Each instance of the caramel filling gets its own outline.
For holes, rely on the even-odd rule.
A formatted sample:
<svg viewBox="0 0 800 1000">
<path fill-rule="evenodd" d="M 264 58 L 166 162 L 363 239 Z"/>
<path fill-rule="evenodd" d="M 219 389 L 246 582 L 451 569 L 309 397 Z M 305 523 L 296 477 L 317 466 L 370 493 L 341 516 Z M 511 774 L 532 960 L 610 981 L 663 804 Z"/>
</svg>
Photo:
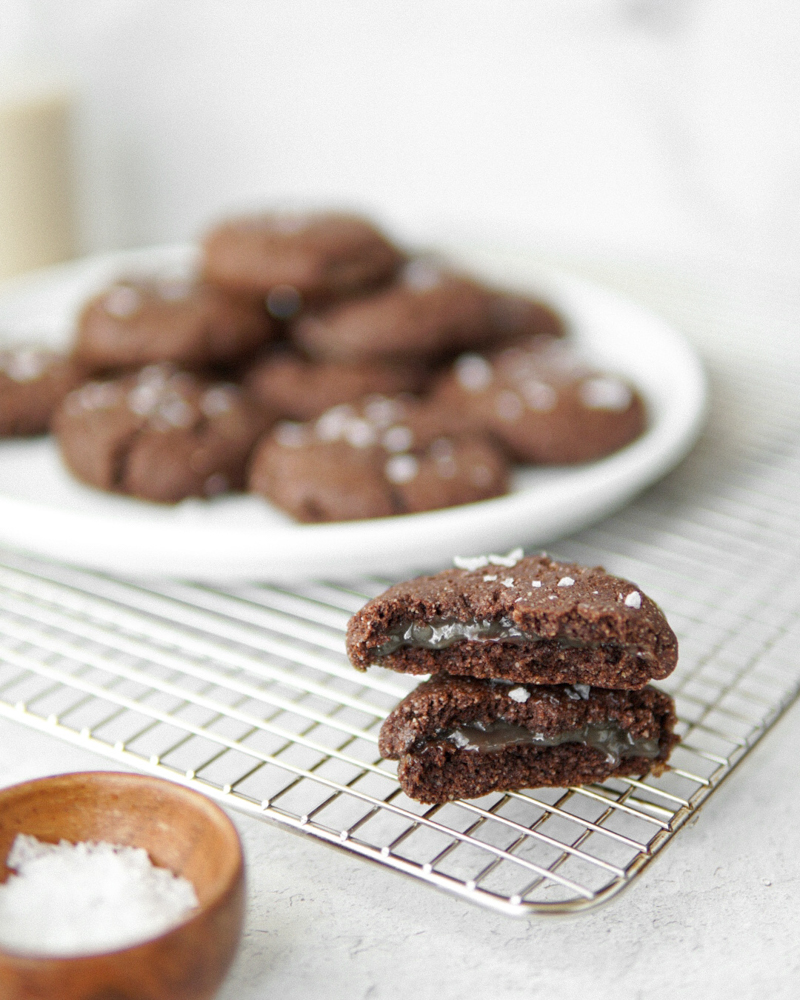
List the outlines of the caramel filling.
<svg viewBox="0 0 800 1000">
<path fill-rule="evenodd" d="M 530 745 L 544 747 L 558 746 L 567 743 L 579 743 L 601 751 L 610 765 L 616 766 L 622 759 L 636 757 L 655 759 L 658 755 L 660 747 L 659 737 L 638 739 L 615 722 L 591 723 L 579 728 L 548 736 L 500 719 L 487 724 L 479 722 L 467 723 L 437 734 L 435 739 L 449 741 L 462 750 L 483 753 L 498 752 L 510 747 Z"/>
<path fill-rule="evenodd" d="M 553 638 L 522 630 L 509 618 L 504 617 L 497 619 L 471 619 L 463 622 L 452 618 L 432 618 L 426 622 L 402 622 L 387 632 L 388 640 L 370 650 L 370 654 L 378 658 L 387 656 L 402 648 L 421 648 L 433 650 L 441 650 L 463 641 L 500 642 L 513 644 L 548 643 L 560 649 L 591 649 L 611 647 L 633 651 L 638 648 L 626 644 L 610 642 L 594 642 L 566 637 Z"/>
</svg>

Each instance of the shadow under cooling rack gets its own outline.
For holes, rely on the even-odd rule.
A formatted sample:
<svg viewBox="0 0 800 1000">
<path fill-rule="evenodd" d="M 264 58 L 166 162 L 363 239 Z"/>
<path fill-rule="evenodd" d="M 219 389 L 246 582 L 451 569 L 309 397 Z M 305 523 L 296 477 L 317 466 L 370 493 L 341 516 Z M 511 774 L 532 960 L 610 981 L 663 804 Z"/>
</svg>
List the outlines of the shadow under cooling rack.
<svg viewBox="0 0 800 1000">
<path fill-rule="evenodd" d="M 0 714 L 136 768 L 193 786 L 223 802 L 511 916 L 574 910 L 597 904 L 629 883 L 678 830 L 795 696 L 800 679 L 786 622 L 794 598 L 738 607 L 719 575 L 692 573 L 687 560 L 706 557 L 687 534 L 667 542 L 671 556 L 653 561 L 650 505 L 638 505 L 626 514 L 624 552 L 613 534 L 613 521 L 570 542 L 568 555 L 594 563 L 603 557 L 638 581 L 664 605 L 682 643 L 681 665 L 664 686 L 677 701 L 682 742 L 671 758 L 672 768 L 659 778 L 613 779 L 595 786 L 513 792 L 430 807 L 408 800 L 397 783 L 394 764 L 377 755 L 377 733 L 387 712 L 418 681 L 376 669 L 362 676 L 351 669 L 344 653 L 344 630 L 350 614 L 386 584 L 375 580 L 344 585 L 319 583 L 291 588 L 255 585 L 218 589 L 173 582 L 143 585 L 4 553 L 0 560 Z"/>
</svg>

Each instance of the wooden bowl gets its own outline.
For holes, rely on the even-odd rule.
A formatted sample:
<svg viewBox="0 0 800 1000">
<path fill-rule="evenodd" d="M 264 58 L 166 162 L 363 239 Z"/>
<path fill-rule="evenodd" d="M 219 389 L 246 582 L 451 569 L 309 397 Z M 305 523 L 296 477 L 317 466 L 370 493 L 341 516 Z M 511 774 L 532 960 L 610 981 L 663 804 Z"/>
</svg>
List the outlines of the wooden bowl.
<svg viewBox="0 0 800 1000">
<path fill-rule="evenodd" d="M 5 881 L 10 871 L 4 863 L 16 834 L 25 832 L 48 842 L 104 841 L 146 849 L 152 861 L 193 882 L 200 909 L 182 924 L 145 943 L 115 951 L 79 957 L 43 957 L 0 950 L 0 997 L 7 1000 L 189 1000 L 213 997 L 234 957 L 241 931 L 244 908 L 244 872 L 241 845 L 233 824 L 219 807 L 200 794 L 163 779 L 111 771 L 68 774 L 31 781 L 0 791 L 0 880 Z"/>
</svg>

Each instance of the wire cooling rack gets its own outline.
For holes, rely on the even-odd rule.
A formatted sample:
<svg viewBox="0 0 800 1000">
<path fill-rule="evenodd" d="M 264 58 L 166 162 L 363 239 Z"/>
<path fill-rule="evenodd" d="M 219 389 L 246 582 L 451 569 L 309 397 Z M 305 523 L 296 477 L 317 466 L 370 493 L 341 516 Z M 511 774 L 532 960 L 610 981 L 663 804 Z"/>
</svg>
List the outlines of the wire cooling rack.
<svg viewBox="0 0 800 1000">
<path fill-rule="evenodd" d="M 377 580 L 284 587 L 253 585 L 216 589 L 187 583 L 127 581 L 0 552 L 0 714 L 137 768 L 195 787 L 225 803 L 493 909 L 512 915 L 579 910 L 601 902 L 631 882 L 697 810 L 796 696 L 800 687 L 800 542 L 796 531 L 800 475 L 800 405 L 796 388 L 800 367 L 793 326 L 771 340 L 765 332 L 730 338 L 737 314 L 733 300 L 716 344 L 708 342 L 716 388 L 715 419 L 697 450 L 681 469 L 621 514 L 556 546 L 556 554 L 607 568 L 632 579 L 661 604 L 680 638 L 679 668 L 662 686 L 676 698 L 682 742 L 671 757 L 672 769 L 659 778 L 616 779 L 588 787 L 523 791 L 430 807 L 405 798 L 396 781 L 394 764 L 378 757 L 377 736 L 382 719 L 416 680 L 378 670 L 356 675 L 344 656 L 343 637 L 348 616 L 387 583 Z"/>
</svg>

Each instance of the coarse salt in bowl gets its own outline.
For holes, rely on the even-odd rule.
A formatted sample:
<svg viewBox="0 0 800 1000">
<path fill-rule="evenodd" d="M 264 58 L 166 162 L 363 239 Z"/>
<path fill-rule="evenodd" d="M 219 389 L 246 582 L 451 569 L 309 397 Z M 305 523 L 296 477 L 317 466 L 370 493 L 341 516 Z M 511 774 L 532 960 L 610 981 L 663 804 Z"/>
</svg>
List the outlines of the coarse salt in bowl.
<svg viewBox="0 0 800 1000">
<path fill-rule="evenodd" d="M 43 934 L 41 947 L 31 950 L 28 936 L 10 946 L 0 941 L 0 995 L 6 1000 L 51 996 L 60 1000 L 78 1000 L 98 996 L 136 996 L 138 1000 L 209 1000 L 215 994 L 233 958 L 240 937 L 244 906 L 244 867 L 238 835 L 225 813 L 203 795 L 160 778 L 108 772 L 65 774 L 0 790 L 0 881 L 20 876 L 21 862 L 32 862 L 43 851 L 61 872 L 64 905 L 103 903 L 96 892 L 98 873 L 86 874 L 86 887 L 63 886 L 65 857 L 77 849 L 66 866 L 74 880 L 77 866 L 86 866 L 88 855 L 116 882 L 104 888 L 127 900 L 125 919 L 115 921 L 116 930 L 128 933 L 114 944 L 87 921 L 82 933 L 67 940 Z M 171 928 L 155 930 L 146 908 L 163 892 L 168 899 L 175 894 L 176 875 L 185 885 L 172 900 Z M 85 954 L 86 939 L 97 933 L 107 944 Z M 145 886 L 137 917 L 131 924 L 132 897 Z"/>
</svg>

